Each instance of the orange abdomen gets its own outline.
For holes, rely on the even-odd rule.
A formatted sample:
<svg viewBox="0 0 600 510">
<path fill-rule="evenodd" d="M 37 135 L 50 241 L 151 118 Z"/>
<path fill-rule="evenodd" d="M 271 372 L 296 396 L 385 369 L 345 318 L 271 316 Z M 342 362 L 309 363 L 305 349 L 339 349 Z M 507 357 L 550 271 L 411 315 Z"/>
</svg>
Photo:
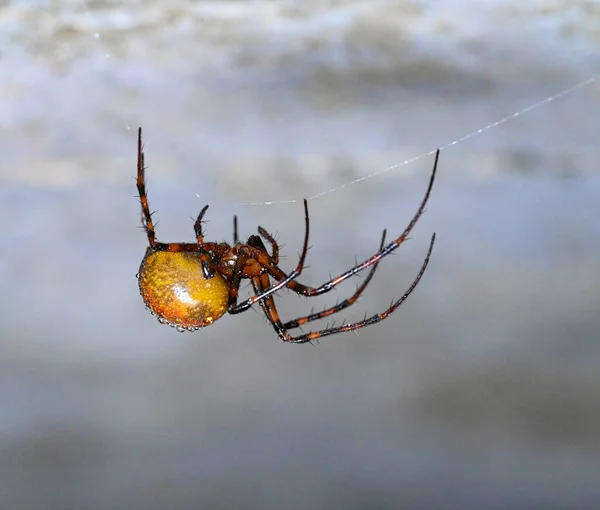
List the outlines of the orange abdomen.
<svg viewBox="0 0 600 510">
<path fill-rule="evenodd" d="M 211 324 L 226 312 L 228 303 L 228 283 L 218 272 L 209 280 L 204 278 L 199 252 L 174 252 L 149 250 L 141 264 L 138 276 L 140 292 L 145 303 L 161 322 L 165 322 L 180 329 L 194 330 Z"/>
</svg>

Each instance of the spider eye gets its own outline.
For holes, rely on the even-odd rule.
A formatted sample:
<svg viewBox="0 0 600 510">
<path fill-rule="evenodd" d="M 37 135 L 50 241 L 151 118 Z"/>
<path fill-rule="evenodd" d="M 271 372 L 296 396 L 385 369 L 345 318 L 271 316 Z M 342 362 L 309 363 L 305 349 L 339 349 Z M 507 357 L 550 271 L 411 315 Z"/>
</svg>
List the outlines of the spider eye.
<svg viewBox="0 0 600 510">
<path fill-rule="evenodd" d="M 181 330 L 194 330 L 211 324 L 226 312 L 228 301 L 228 283 L 218 272 L 210 280 L 204 277 L 199 252 L 189 252 L 149 251 L 143 259 L 138 276 L 140 292 L 145 303 L 161 322 L 172 325 Z"/>
</svg>

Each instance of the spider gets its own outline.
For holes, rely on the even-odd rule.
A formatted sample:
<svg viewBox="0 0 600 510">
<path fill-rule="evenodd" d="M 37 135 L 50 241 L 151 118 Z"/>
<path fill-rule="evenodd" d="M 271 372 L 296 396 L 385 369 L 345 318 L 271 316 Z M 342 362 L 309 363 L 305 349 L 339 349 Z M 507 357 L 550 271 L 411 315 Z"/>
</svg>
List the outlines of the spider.
<svg viewBox="0 0 600 510">
<path fill-rule="evenodd" d="M 137 157 L 137 187 L 141 204 L 142 222 L 149 244 L 137 275 L 141 295 L 147 307 L 161 323 L 170 325 L 181 331 L 195 331 L 211 324 L 226 313 L 239 314 L 258 304 L 282 341 L 296 344 L 310 342 L 326 336 L 359 329 L 386 319 L 405 301 L 419 283 L 427 267 L 435 240 L 435 232 L 432 236 L 426 256 L 418 274 L 405 293 L 386 310 L 361 321 L 293 336 L 289 331 L 310 322 L 330 316 L 354 304 L 370 282 L 381 259 L 391 253 L 405 241 L 424 211 L 434 183 L 439 156 L 438 150 L 427 190 L 416 213 L 402 234 L 389 244 L 385 244 L 386 230 L 382 235 L 379 250 L 368 259 L 318 287 L 305 286 L 297 281 L 302 272 L 308 248 L 309 234 L 309 217 L 307 200 L 303 200 L 305 227 L 303 246 L 296 268 L 288 274 L 279 268 L 279 247 L 273 236 L 259 225 L 257 235 L 251 235 L 245 244 L 238 239 L 237 216 L 233 220 L 233 244 L 204 241 L 202 222 L 209 205 L 203 207 L 194 224 L 196 243 L 163 243 L 157 241 L 146 192 L 142 131 L 141 126 L 138 130 Z M 352 296 L 325 310 L 281 323 L 273 295 L 284 287 L 303 296 L 310 297 L 324 294 L 357 273 L 370 267 L 368 275 Z M 242 279 L 250 279 L 255 294 L 238 303 L 239 288 Z M 271 246 L 269 253 L 263 239 Z"/>
</svg>

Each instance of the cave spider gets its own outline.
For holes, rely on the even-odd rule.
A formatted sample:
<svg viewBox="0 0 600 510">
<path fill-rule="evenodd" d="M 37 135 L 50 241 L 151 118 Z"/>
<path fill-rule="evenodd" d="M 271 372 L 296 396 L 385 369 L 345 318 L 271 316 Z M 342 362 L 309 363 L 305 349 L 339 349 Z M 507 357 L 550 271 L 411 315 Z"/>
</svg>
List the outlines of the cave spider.
<svg viewBox="0 0 600 510">
<path fill-rule="evenodd" d="M 242 313 L 258 303 L 281 340 L 291 343 L 305 343 L 330 335 L 359 329 L 386 319 L 405 301 L 419 283 L 427 267 L 435 240 L 435 232 L 432 236 L 426 256 L 416 277 L 405 293 L 386 310 L 358 322 L 292 336 L 288 331 L 313 321 L 333 315 L 354 304 L 370 282 L 380 261 L 403 243 L 418 221 L 424 211 L 434 183 L 439 157 L 438 149 L 427 190 L 416 213 L 400 236 L 385 245 L 386 230 L 383 231 L 379 250 L 369 258 L 318 287 L 309 287 L 297 281 L 303 270 L 308 248 L 309 232 L 308 202 L 304 200 L 305 235 L 297 267 L 288 274 L 279 268 L 279 247 L 273 236 L 259 225 L 257 235 L 251 235 L 245 244 L 238 239 L 237 217 L 234 216 L 233 243 L 204 241 L 202 224 L 208 205 L 202 208 L 194 224 L 196 241 L 191 243 L 165 243 L 157 241 L 146 192 L 142 129 L 139 127 L 137 149 L 137 184 L 142 214 L 142 222 L 149 244 L 137 275 L 141 295 L 147 307 L 161 322 L 175 327 L 180 331 L 194 331 L 211 324 L 227 312 L 231 314 Z M 307 297 L 324 294 L 357 273 L 368 268 L 369 273 L 353 295 L 336 305 L 317 312 L 285 322 L 280 319 L 274 299 L 275 292 L 285 288 Z M 239 286 L 243 279 L 250 279 L 255 294 L 238 303 Z M 271 252 L 267 250 L 263 239 L 271 246 Z"/>
</svg>

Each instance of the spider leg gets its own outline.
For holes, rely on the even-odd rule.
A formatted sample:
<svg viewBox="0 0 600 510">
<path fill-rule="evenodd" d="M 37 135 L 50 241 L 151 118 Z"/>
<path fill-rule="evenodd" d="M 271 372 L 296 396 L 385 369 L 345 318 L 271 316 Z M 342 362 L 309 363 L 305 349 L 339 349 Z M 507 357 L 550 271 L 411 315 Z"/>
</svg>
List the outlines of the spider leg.
<svg viewBox="0 0 600 510">
<path fill-rule="evenodd" d="M 204 279 L 211 279 L 214 275 L 214 269 L 210 267 L 210 262 L 209 258 L 206 254 L 204 243 L 204 239 L 202 227 L 203 218 L 207 211 L 210 205 L 205 205 L 201 210 L 194 224 L 194 229 L 197 241 L 198 249 L 201 255 L 201 262 L 203 273 Z"/>
<path fill-rule="evenodd" d="M 317 313 L 312 313 L 309 315 L 286 322 L 283 326 L 286 329 L 293 329 L 309 322 L 327 317 L 336 313 L 350 306 L 356 302 L 371 280 L 379 263 L 378 260 L 371 268 L 367 276 L 352 296 L 334 306 L 325 309 Z M 380 247 L 380 250 L 385 245 L 386 230 L 384 230 L 382 236 Z"/>
<path fill-rule="evenodd" d="M 238 222 L 237 215 L 234 215 L 233 220 L 233 244 L 235 245 L 239 243 L 238 230 Z"/>
<path fill-rule="evenodd" d="M 289 334 L 284 325 L 282 324 L 272 295 L 270 295 L 259 302 L 262 309 L 268 321 L 273 327 L 282 341 L 291 343 L 295 343 L 295 338 Z M 254 290 L 257 295 L 269 288 L 270 284 L 268 274 L 264 273 L 261 275 L 251 279 Z"/>
<path fill-rule="evenodd" d="M 357 273 L 371 266 L 396 249 L 404 242 L 420 218 L 424 211 L 434 184 L 438 163 L 440 150 L 438 149 L 436 153 L 434 165 L 428 186 L 425 194 L 417 211 L 401 235 L 389 244 L 381 249 L 368 259 L 343 273 L 318 287 L 312 287 L 304 285 L 296 281 L 289 280 L 286 286 L 291 290 L 299 294 L 309 297 L 319 295 L 328 292 L 345 280 Z M 280 282 L 287 278 L 285 273 L 276 266 L 268 271 L 273 278 Z"/>
<path fill-rule="evenodd" d="M 279 248 L 278 244 L 273 236 L 267 232 L 264 228 L 259 226 L 258 229 L 259 234 L 267 240 L 271 244 L 272 248 L 272 253 L 271 257 L 275 265 L 279 263 Z"/>
<path fill-rule="evenodd" d="M 421 279 L 428 265 L 435 241 L 435 234 L 433 234 L 427 254 L 419 272 L 413 282 L 401 297 L 397 300 L 387 309 L 383 312 L 372 316 L 361 321 L 337 327 L 328 328 L 320 331 L 310 332 L 287 341 L 294 343 L 304 343 L 313 341 L 326 336 L 360 329 L 367 326 L 374 324 L 383 320 L 390 316 L 409 296 L 416 287 Z"/>
<path fill-rule="evenodd" d="M 202 246 L 204 240 L 202 226 L 203 219 L 209 207 L 207 203 L 201 210 L 194 224 L 194 230 L 199 247 Z"/>
<path fill-rule="evenodd" d="M 148 202 L 145 181 L 145 174 L 144 157 L 142 141 L 142 128 L 139 126 L 138 133 L 138 143 L 137 166 L 137 187 L 141 205 L 142 219 L 142 224 L 146 232 L 150 247 L 154 249 L 157 247 L 156 237 L 154 227 Z"/>
<path fill-rule="evenodd" d="M 287 285 L 300 275 L 303 269 L 306 256 L 308 250 L 309 232 L 309 217 L 307 199 L 304 200 L 305 222 L 305 234 L 303 247 L 297 267 L 288 275 L 284 275 L 284 277 L 276 283 L 261 290 L 261 292 L 236 305 L 228 310 L 229 313 L 236 314 L 246 310 L 256 303 L 271 295 Z M 269 263 L 264 265 L 267 270 L 272 271 L 277 267 Z"/>
<path fill-rule="evenodd" d="M 239 288 L 242 280 L 243 272 L 246 262 L 247 258 L 241 254 L 236 260 L 232 275 L 230 280 L 229 287 L 228 308 L 228 312 L 232 314 L 231 310 L 236 308 L 237 301 L 239 292 Z"/>
</svg>

